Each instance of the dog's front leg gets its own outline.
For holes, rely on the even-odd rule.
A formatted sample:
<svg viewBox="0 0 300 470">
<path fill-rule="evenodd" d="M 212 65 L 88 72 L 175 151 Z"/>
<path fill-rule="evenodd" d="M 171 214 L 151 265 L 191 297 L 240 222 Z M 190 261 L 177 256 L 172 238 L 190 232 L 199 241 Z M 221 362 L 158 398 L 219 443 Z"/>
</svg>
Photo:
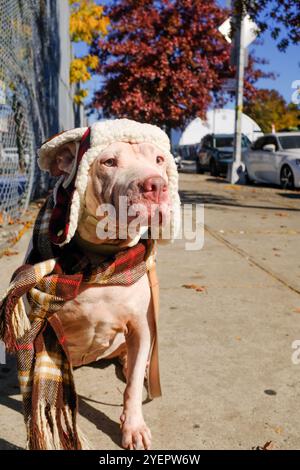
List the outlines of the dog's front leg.
<svg viewBox="0 0 300 470">
<path fill-rule="evenodd" d="M 151 443 L 151 434 L 149 429 L 145 424 L 142 412 L 142 400 L 144 379 L 150 347 L 151 335 L 149 321 L 146 317 L 138 320 L 128 325 L 128 331 L 126 337 L 126 341 L 128 354 L 127 361 L 127 383 L 124 395 L 124 405 L 123 412 L 121 416 L 122 440 L 122 446 L 127 449 L 150 449 Z"/>
</svg>

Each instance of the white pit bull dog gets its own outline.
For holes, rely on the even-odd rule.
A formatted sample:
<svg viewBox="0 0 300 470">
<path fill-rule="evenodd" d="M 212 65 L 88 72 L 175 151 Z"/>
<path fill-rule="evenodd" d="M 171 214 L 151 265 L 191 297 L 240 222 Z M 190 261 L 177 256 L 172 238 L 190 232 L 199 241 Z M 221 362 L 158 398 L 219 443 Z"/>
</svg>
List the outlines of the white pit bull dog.
<svg viewBox="0 0 300 470">
<path fill-rule="evenodd" d="M 57 211 L 49 225 L 49 236 L 53 246 L 64 247 L 72 241 L 96 263 L 98 255 L 109 257 L 109 253 L 116 254 L 137 245 L 143 232 L 151 233 L 150 227 L 153 214 L 159 212 L 159 224 L 170 223 L 170 240 L 176 235 L 179 223 L 178 175 L 174 159 L 170 152 L 169 140 L 165 133 L 154 126 L 124 119 L 95 123 L 88 129 L 74 129 L 55 136 L 46 142 L 39 151 L 39 164 L 41 168 L 60 178 L 54 190 L 54 204 L 53 215 Z M 71 365 L 78 366 L 104 358 L 121 357 L 126 381 L 123 411 L 121 415 L 122 446 L 127 449 L 151 449 L 151 433 L 144 421 L 142 410 L 142 396 L 145 373 L 149 368 L 148 380 L 153 381 L 152 397 L 160 395 L 157 358 L 156 322 L 155 303 L 150 286 L 155 284 L 155 277 L 151 279 L 146 272 L 134 282 L 127 285 L 99 285 L 95 282 L 81 283 L 75 298 L 65 301 L 56 313 L 62 327 L 65 344 Z M 121 227 L 118 222 L 120 209 L 120 196 L 126 197 L 128 209 L 137 204 L 145 208 L 140 229 L 134 236 L 128 233 L 120 240 Z M 99 205 L 111 204 L 116 212 L 116 239 L 110 240 L 100 236 L 97 227 L 104 216 L 99 214 Z M 127 222 L 134 221 L 136 216 L 127 216 Z M 66 193 L 70 199 L 66 202 Z"/>
</svg>

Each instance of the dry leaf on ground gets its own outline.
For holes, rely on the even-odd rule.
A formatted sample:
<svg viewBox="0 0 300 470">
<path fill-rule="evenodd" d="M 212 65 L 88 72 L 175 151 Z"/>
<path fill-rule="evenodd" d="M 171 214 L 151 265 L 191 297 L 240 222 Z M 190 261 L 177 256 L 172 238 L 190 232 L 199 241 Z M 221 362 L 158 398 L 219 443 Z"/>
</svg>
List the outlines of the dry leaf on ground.
<svg viewBox="0 0 300 470">
<path fill-rule="evenodd" d="M 12 256 L 20 254 L 19 253 L 19 252 L 15 250 L 8 250 L 10 249 L 6 250 L 3 253 L 3 255 L 8 257 Z"/>
<path fill-rule="evenodd" d="M 277 434 L 282 434 L 283 432 L 283 428 L 280 426 L 276 426 L 278 427 L 274 427 L 276 428 L 274 429 Z"/>
<path fill-rule="evenodd" d="M 207 291 L 207 287 L 206 286 L 202 286 L 195 284 L 185 284 L 181 286 L 187 289 L 192 289 L 198 292 L 205 292 Z"/>
<path fill-rule="evenodd" d="M 252 450 L 274 450 L 274 443 L 272 441 L 268 441 L 262 446 L 258 446 L 260 445 L 253 447 L 252 446 Z"/>
<path fill-rule="evenodd" d="M 282 212 L 278 212 L 274 214 L 277 216 L 282 217 L 288 217 L 288 214 Z"/>
</svg>

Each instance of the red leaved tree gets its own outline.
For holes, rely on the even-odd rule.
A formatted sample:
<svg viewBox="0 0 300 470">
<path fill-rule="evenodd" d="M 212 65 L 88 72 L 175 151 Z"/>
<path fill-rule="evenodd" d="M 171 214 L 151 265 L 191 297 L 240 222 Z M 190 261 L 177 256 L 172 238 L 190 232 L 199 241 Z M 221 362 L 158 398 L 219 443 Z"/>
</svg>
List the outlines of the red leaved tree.
<svg viewBox="0 0 300 470">
<path fill-rule="evenodd" d="M 201 0 L 119 0 L 104 12 L 110 19 L 110 28 L 107 36 L 94 43 L 91 52 L 99 56 L 99 67 L 97 72 L 104 77 L 103 87 L 95 94 L 92 106 L 103 111 L 104 116 L 126 117 L 163 126 L 167 129 L 183 127 L 188 121 L 196 116 L 204 118 L 209 105 L 218 94 L 224 77 L 231 74 L 229 63 L 230 47 L 217 29 L 229 14 L 213 1 Z M 253 84 L 249 81 L 247 89 L 249 93 L 253 92 Z M 253 78 L 252 69 L 252 61 L 247 75 Z"/>
</svg>

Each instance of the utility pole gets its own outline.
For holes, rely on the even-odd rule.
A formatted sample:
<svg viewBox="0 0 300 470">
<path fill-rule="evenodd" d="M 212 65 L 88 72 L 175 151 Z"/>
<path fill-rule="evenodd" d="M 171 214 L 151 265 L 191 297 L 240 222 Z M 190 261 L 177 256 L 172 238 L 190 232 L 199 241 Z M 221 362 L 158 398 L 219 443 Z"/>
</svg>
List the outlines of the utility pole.
<svg viewBox="0 0 300 470">
<path fill-rule="evenodd" d="M 234 133 L 234 145 L 233 160 L 232 164 L 228 166 L 227 179 L 233 184 L 240 182 L 244 182 L 245 174 L 245 165 L 242 161 L 242 123 L 243 101 L 244 75 L 244 71 L 246 63 L 246 49 L 257 36 L 259 30 L 257 26 L 247 14 L 245 9 L 244 0 L 232 0 L 229 5 L 233 11 L 233 16 L 226 19 L 218 29 L 228 42 L 232 44 L 231 57 L 231 65 L 236 65 L 235 87 L 228 83 L 226 84 L 225 91 L 235 91 L 235 110 Z M 233 42 L 231 35 L 232 27 L 234 27 L 234 35 Z"/>
<path fill-rule="evenodd" d="M 235 38 L 234 42 L 235 46 L 237 63 L 236 64 L 236 80 L 235 103 L 235 116 L 234 139 L 234 145 L 233 162 L 229 169 L 229 176 L 231 184 L 234 184 L 243 179 L 245 172 L 245 164 L 241 161 L 242 155 L 242 123 L 243 101 L 244 76 L 245 60 L 245 22 L 244 20 L 245 14 L 243 2 L 237 1 L 241 6 L 240 8 L 236 8 L 236 12 L 234 17 L 235 33 Z"/>
</svg>

